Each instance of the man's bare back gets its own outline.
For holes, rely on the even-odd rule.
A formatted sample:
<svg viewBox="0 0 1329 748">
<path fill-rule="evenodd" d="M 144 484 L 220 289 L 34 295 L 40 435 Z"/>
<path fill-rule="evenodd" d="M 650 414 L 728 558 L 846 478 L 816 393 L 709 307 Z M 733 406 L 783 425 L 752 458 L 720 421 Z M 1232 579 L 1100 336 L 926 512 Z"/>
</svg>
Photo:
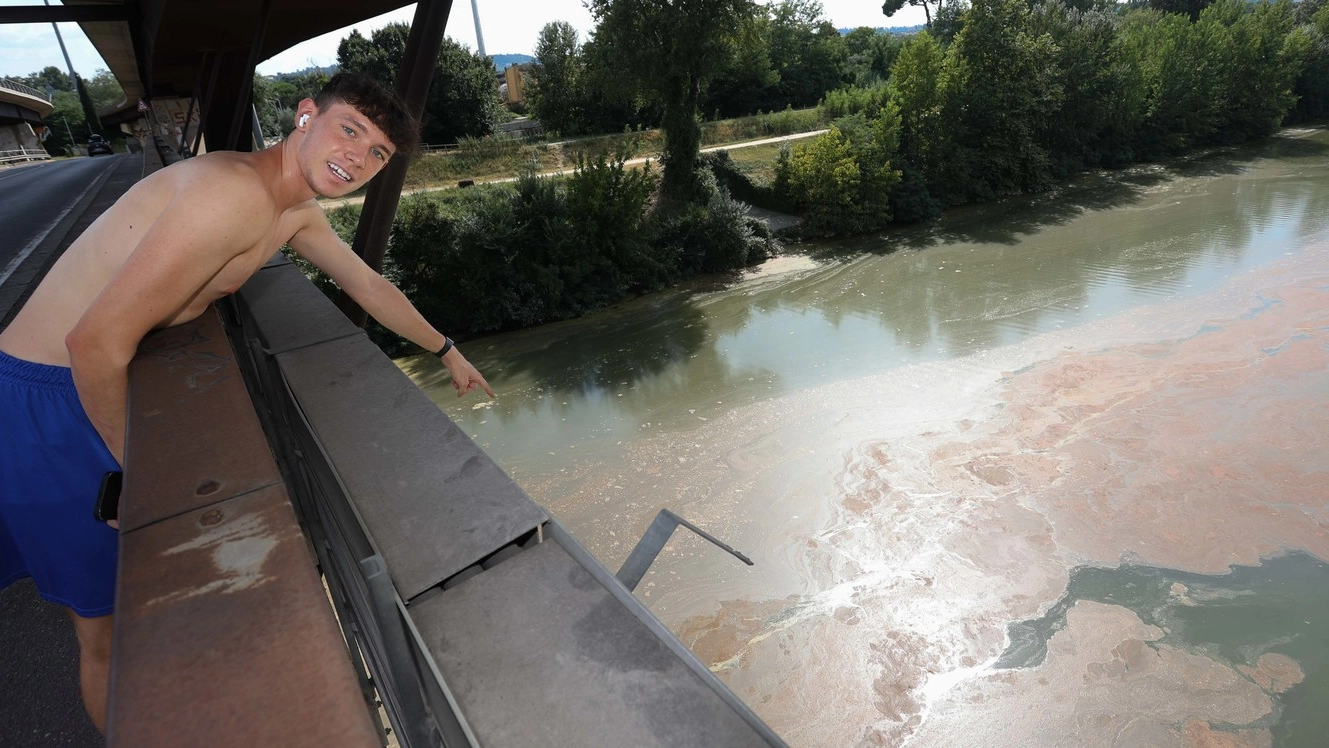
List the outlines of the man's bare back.
<svg viewBox="0 0 1329 748">
<path fill-rule="evenodd" d="M 224 209 L 230 208 L 235 188 L 264 195 L 268 191 L 260 172 L 251 162 L 254 155 L 221 152 L 198 157 L 158 172 L 139 182 L 83 232 L 57 261 L 8 328 L 0 336 L 0 350 L 25 360 L 61 366 L 71 365 L 65 338 L 118 273 L 164 212 L 190 208 L 181 201 L 194 204 L 217 203 Z M 296 232 L 300 218 L 308 218 L 306 208 L 319 209 L 311 204 L 277 213 L 274 201 L 268 215 L 248 215 L 244 219 L 261 240 L 239 250 L 184 303 L 157 326 L 174 326 L 198 317 L 210 303 L 234 291 Z"/>
</svg>

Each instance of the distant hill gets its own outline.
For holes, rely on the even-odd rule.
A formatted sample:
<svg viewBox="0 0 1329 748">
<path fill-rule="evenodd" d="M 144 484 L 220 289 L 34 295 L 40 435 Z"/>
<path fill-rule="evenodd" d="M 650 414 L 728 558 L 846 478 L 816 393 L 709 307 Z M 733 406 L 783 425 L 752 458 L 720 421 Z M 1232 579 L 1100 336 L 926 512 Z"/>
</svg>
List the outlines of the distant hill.
<svg viewBox="0 0 1329 748">
<path fill-rule="evenodd" d="M 883 33 L 900 34 L 911 34 L 922 30 L 926 27 L 922 24 L 910 26 L 877 27 L 873 30 L 879 34 Z M 847 27 L 836 29 L 843 37 L 855 29 Z"/>
<path fill-rule="evenodd" d="M 305 75 L 312 73 L 321 73 L 330 76 L 335 75 L 338 70 L 338 65 L 334 63 L 326 66 L 311 66 L 298 71 L 278 73 L 267 77 L 284 80 Z"/>
<path fill-rule="evenodd" d="M 532 62 L 534 58 L 532 56 L 524 54 L 499 54 L 490 56 L 493 63 L 497 71 L 501 72 L 511 65 L 518 64 L 524 64 Z"/>
</svg>

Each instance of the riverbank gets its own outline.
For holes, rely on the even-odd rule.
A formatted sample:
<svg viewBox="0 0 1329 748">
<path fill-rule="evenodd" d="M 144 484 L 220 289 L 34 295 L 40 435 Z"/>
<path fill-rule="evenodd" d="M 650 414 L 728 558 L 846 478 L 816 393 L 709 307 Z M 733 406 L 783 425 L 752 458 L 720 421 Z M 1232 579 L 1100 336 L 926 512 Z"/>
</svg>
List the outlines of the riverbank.
<svg viewBox="0 0 1329 748">
<path fill-rule="evenodd" d="M 793 142 L 825 134 L 825 128 L 811 131 L 705 147 L 701 149 L 702 153 L 737 150 Z M 362 205 L 365 198 L 362 194 L 338 199 L 320 199 L 319 204 L 327 211 L 350 205 Z M 453 183 L 404 188 L 401 195 L 423 194 L 458 189 L 459 183 Z M 780 226 L 796 225 L 797 217 L 757 208 L 753 214 L 767 216 Z M 485 178 L 468 178 L 469 186 L 491 184 L 510 184 L 519 181 L 519 175 Z M 626 167 L 643 167 L 651 163 L 658 163 L 659 153 L 636 157 L 624 161 Z M 540 171 L 535 175 L 548 178 L 564 177 L 575 172 L 574 166 Z M 772 230 L 778 230 L 776 225 L 772 225 Z"/>
</svg>

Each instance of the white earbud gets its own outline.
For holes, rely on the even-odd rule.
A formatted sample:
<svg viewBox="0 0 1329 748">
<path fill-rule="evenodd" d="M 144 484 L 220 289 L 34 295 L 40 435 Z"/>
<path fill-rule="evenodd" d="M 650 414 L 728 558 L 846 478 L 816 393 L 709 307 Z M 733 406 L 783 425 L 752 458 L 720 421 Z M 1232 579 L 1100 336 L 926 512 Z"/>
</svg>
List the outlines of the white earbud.
<svg viewBox="0 0 1329 748">
<path fill-rule="evenodd" d="M 302 114 L 298 122 L 298 127 L 303 128 L 307 122 L 309 118 L 310 114 Z"/>
</svg>

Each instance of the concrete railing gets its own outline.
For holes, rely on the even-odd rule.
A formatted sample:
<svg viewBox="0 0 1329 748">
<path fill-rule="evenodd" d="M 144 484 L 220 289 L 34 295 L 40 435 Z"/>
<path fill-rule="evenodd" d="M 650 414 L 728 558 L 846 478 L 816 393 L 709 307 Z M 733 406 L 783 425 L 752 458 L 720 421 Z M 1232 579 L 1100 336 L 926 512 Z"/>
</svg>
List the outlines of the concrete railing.
<svg viewBox="0 0 1329 748">
<path fill-rule="evenodd" d="M 107 739 L 108 746 L 240 746 L 244 745 L 373 746 L 382 744 L 331 607 L 216 311 L 211 309 L 197 321 L 148 335 L 131 365 L 124 494 L 120 512 L 121 534 Z"/>
<path fill-rule="evenodd" d="M 349 621 L 403 746 L 544 746 L 553 745 L 730 746 L 782 745 L 781 741 L 624 587 L 521 489 L 296 269 L 276 257 L 236 294 L 228 321 L 249 373 L 250 388 L 343 622 Z"/>
<path fill-rule="evenodd" d="M 51 158 L 49 154 L 44 150 L 36 149 L 20 148 L 11 150 L 0 150 L 0 163 L 5 163 L 26 162 L 36 160 L 45 160 Z"/>
<path fill-rule="evenodd" d="M 29 86 L 4 78 L 0 78 L 0 88 L 6 89 L 48 102 L 51 102 L 51 97 L 47 95 L 43 92 Z"/>
</svg>

